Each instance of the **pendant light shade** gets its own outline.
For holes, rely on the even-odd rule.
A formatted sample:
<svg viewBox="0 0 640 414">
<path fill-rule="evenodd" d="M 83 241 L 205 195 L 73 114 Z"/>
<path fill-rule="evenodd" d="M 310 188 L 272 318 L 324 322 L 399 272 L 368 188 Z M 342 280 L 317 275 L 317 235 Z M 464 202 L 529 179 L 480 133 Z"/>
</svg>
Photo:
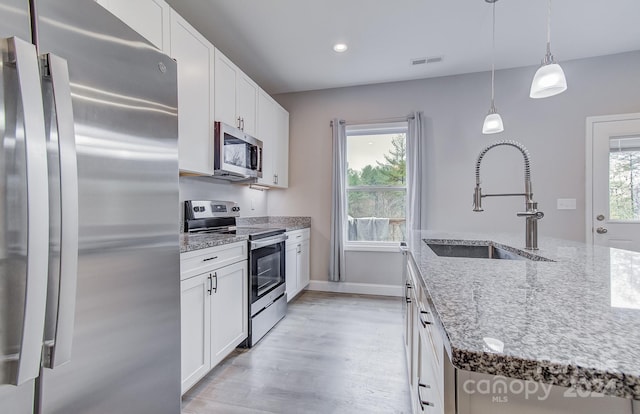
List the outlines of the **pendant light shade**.
<svg viewBox="0 0 640 414">
<path fill-rule="evenodd" d="M 492 4 L 493 9 L 492 11 L 493 15 L 492 38 L 492 60 L 491 83 L 491 104 L 489 112 L 484 121 L 482 131 L 483 134 L 492 134 L 504 131 L 504 127 L 502 119 L 495 107 L 495 3 L 499 0 L 484 0 L 488 3 Z"/>
<path fill-rule="evenodd" d="M 502 119 L 499 113 L 490 111 L 488 115 L 485 118 L 482 130 L 482 134 L 492 134 L 502 132 L 504 131 L 504 127 Z"/>
<path fill-rule="evenodd" d="M 556 95 L 564 92 L 567 88 L 566 78 L 563 70 L 560 65 L 554 62 L 555 63 L 544 64 L 535 72 L 530 91 L 530 98 L 544 98 Z"/>
<path fill-rule="evenodd" d="M 531 86 L 530 93 L 530 97 L 535 99 L 553 96 L 564 92 L 567 88 L 566 78 L 564 72 L 551 53 L 550 42 L 551 8 L 551 0 L 548 0 L 547 38 L 547 50 L 541 66 L 535 73 Z"/>
</svg>

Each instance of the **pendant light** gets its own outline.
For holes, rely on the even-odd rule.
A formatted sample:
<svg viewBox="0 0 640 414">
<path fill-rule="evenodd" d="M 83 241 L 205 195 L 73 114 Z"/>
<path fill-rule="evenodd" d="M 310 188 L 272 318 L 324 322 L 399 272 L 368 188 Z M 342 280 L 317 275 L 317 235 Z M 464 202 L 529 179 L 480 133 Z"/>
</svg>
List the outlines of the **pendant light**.
<svg viewBox="0 0 640 414">
<path fill-rule="evenodd" d="M 491 106 L 489 112 L 484 121 L 482 132 L 484 134 L 492 134 L 504 131 L 503 121 L 500 115 L 496 110 L 494 101 L 495 95 L 495 53 L 495 3 L 499 0 L 484 0 L 488 3 L 492 3 L 493 11 L 492 43 L 492 61 L 491 84 Z"/>
<path fill-rule="evenodd" d="M 550 97 L 564 92 L 567 88 L 567 84 L 564 72 L 560 66 L 555 60 L 550 50 L 551 24 L 551 0 L 548 0 L 547 33 L 546 55 L 542 61 L 542 65 L 536 72 L 533 79 L 530 91 L 530 97 L 535 99 Z"/>
</svg>

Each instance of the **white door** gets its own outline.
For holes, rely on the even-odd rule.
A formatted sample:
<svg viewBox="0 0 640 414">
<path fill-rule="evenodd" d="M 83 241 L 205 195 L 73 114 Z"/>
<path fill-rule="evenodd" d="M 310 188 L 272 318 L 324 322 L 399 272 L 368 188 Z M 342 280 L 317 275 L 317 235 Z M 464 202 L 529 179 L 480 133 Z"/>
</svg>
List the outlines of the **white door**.
<svg viewBox="0 0 640 414">
<path fill-rule="evenodd" d="M 211 326 L 210 315 L 211 297 L 209 293 L 210 283 L 209 278 L 210 272 L 181 281 L 181 367 L 182 393 L 186 391 L 207 373 L 211 368 L 210 351 L 210 332 Z"/>
<path fill-rule="evenodd" d="M 285 251 L 285 279 L 287 299 L 289 302 L 297 294 L 298 284 L 297 264 L 298 256 L 297 249 L 298 251 L 298 244 L 294 243 L 287 243 Z"/>
<path fill-rule="evenodd" d="M 181 170 L 209 175 L 213 174 L 213 125 L 211 120 L 214 115 L 213 110 L 213 77 L 214 47 L 179 15 L 172 10 L 171 15 L 171 57 L 177 60 L 177 75 L 179 111 L 178 115 L 179 147 L 179 166 Z"/>
<path fill-rule="evenodd" d="M 257 112 L 257 106 L 258 86 L 249 78 L 240 72 L 236 80 L 237 115 L 241 117 L 241 126 L 244 132 L 252 136 L 256 136 Z"/>
<path fill-rule="evenodd" d="M 308 238 L 300 243 L 299 247 L 298 260 L 298 289 L 302 290 L 308 286 L 310 277 L 310 242 Z"/>
<path fill-rule="evenodd" d="M 237 127 L 241 127 L 236 112 L 236 77 L 239 69 L 217 49 L 215 51 L 215 76 L 214 80 L 215 88 L 215 120 Z"/>
<path fill-rule="evenodd" d="M 595 244 L 636 251 L 640 251 L 640 114 L 603 116 L 587 118 L 587 240 Z"/>
<path fill-rule="evenodd" d="M 248 281 L 247 262 L 243 261 L 214 271 L 211 313 L 211 363 L 213 367 L 227 356 L 238 345 L 247 338 L 248 328 Z"/>
</svg>

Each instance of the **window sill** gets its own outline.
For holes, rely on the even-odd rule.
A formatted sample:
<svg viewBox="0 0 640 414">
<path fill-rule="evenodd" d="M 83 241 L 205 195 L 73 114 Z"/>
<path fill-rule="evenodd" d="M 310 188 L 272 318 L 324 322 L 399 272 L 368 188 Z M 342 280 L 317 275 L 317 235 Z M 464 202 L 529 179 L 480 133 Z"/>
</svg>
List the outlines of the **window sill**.
<svg viewBox="0 0 640 414">
<path fill-rule="evenodd" d="M 375 252 L 387 252 L 400 253 L 400 242 L 386 243 L 368 243 L 365 242 L 361 243 L 345 243 L 345 251 Z"/>
</svg>

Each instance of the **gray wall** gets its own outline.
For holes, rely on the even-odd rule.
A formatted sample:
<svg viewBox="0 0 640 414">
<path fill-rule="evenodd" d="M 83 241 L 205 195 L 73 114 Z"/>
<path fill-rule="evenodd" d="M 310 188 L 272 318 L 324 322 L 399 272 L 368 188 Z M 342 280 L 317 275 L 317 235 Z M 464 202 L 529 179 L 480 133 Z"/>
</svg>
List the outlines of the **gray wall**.
<svg viewBox="0 0 640 414">
<path fill-rule="evenodd" d="M 372 120 L 405 115 L 414 110 L 424 111 L 426 119 L 426 134 L 424 214 L 427 229 L 478 231 L 504 231 L 524 233 L 524 221 L 514 215 L 524 207 L 521 199 L 485 199 L 485 213 L 473 213 L 471 209 L 475 160 L 480 150 L 489 143 L 502 139 L 516 139 L 529 149 L 532 159 L 532 176 L 536 201 L 547 216 L 540 222 L 539 234 L 577 240 L 584 240 L 585 202 L 585 117 L 595 115 L 640 112 L 640 51 L 610 56 L 562 62 L 570 88 L 560 96 L 539 100 L 529 99 L 528 94 L 535 67 L 501 70 L 496 72 L 496 104 L 505 122 L 505 133 L 485 137 L 480 133 L 483 120 L 489 107 L 490 77 L 489 72 L 423 80 L 277 95 L 276 99 L 290 112 L 290 188 L 286 191 L 272 191 L 269 195 L 269 215 L 302 214 L 312 216 L 313 224 L 311 245 L 312 279 L 327 280 L 329 236 L 329 213 L 331 198 L 331 146 L 329 120 L 335 116 L 349 121 Z M 497 148 L 484 157 L 482 172 L 484 193 L 520 191 L 523 187 L 522 159 L 513 148 Z M 557 198 L 576 198 L 578 210 L 556 210 Z M 357 255 L 351 254 L 351 269 L 356 265 Z M 386 255 L 377 255 L 380 265 L 384 264 Z M 381 274 L 372 274 L 370 280 L 380 280 Z M 369 260 L 369 268 L 376 268 Z M 366 255 L 367 261 L 375 255 Z"/>
</svg>

